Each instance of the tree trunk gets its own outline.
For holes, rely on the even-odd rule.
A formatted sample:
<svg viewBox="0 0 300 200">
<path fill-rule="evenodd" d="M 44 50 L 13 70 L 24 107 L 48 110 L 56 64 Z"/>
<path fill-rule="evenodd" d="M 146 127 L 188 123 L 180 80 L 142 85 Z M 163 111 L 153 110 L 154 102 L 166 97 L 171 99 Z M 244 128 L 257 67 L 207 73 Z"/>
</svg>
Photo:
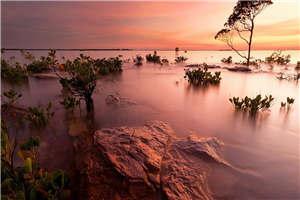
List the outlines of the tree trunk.
<svg viewBox="0 0 300 200">
<path fill-rule="evenodd" d="M 94 107 L 93 102 L 93 100 L 91 96 L 85 96 L 85 99 L 87 112 L 91 112 L 92 111 Z"/>
<path fill-rule="evenodd" d="M 248 48 L 247 64 L 247 66 L 248 68 L 250 63 L 251 49 L 252 41 L 254 26 L 254 20 L 251 20 L 251 29 L 249 41 Z"/>
</svg>

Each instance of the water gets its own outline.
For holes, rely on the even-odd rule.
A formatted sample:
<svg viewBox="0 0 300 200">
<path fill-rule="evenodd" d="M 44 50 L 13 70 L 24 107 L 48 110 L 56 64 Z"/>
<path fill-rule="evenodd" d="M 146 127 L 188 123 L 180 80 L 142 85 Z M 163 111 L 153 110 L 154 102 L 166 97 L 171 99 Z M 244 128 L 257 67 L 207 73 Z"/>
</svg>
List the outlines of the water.
<svg viewBox="0 0 300 200">
<path fill-rule="evenodd" d="M 224 196 L 240 198 L 247 197 L 251 199 L 300 199 L 300 147 L 299 106 L 300 96 L 299 83 L 294 81 L 278 80 L 274 73 L 244 73 L 232 72 L 222 69 L 222 79 L 220 85 L 201 88 L 191 87 L 184 78 L 184 67 L 178 66 L 162 67 L 145 63 L 142 67 L 135 67 L 130 63 L 126 63 L 122 74 L 117 76 L 109 76 L 98 81 L 96 91 L 93 95 L 95 110 L 92 120 L 93 129 L 118 126 L 139 126 L 150 120 L 160 120 L 168 122 L 180 136 L 184 137 L 192 133 L 202 137 L 216 137 L 223 141 L 225 145 L 223 151 L 224 158 L 234 166 L 255 174 L 256 178 L 243 177 L 243 183 L 222 174 L 218 175 L 214 188 L 222 187 L 222 181 L 230 183 L 231 187 L 226 189 Z M 81 122 L 78 111 L 76 114 L 78 118 L 70 120 L 70 116 L 59 103 L 61 87 L 56 79 L 45 80 L 30 78 L 29 83 L 21 86 L 14 86 L 15 89 L 23 93 L 23 97 L 20 101 L 20 105 L 29 105 L 46 104 L 51 100 L 54 104 L 55 116 L 48 127 L 41 134 L 30 129 L 30 134 L 40 134 L 42 139 L 41 152 L 41 160 L 44 165 L 50 168 L 61 168 L 68 169 L 72 168 L 73 150 L 72 144 L 74 137 L 69 135 L 70 127 Z M 234 110 L 228 99 L 233 96 L 255 96 L 259 94 L 266 95 L 272 94 L 275 99 L 270 110 L 259 114 L 255 119 Z M 218 63 L 221 58 L 232 54 L 228 52 L 196 52 L 187 52 L 190 63 Z M 88 52 L 92 57 L 115 56 L 122 54 L 126 59 L 138 54 L 144 55 L 149 52 L 137 52 L 133 51 L 119 52 L 110 51 L 104 52 Z M 107 105 L 105 99 L 110 93 L 122 97 L 123 101 L 120 106 Z M 285 101 L 287 96 L 295 98 L 295 102 L 290 109 L 280 109 L 280 102 Z M 157 53 L 170 59 L 175 56 L 174 52 L 164 51 Z M 68 57 L 75 56 L 82 52 L 57 52 Z M 292 56 L 292 63 L 299 59 L 299 52 L 289 51 Z M 12 86 L 2 83 L 2 91 Z M 254 52 L 262 57 L 269 52 Z M 36 52 L 41 54 L 45 52 Z M 288 67 L 292 68 L 294 64 Z"/>
</svg>

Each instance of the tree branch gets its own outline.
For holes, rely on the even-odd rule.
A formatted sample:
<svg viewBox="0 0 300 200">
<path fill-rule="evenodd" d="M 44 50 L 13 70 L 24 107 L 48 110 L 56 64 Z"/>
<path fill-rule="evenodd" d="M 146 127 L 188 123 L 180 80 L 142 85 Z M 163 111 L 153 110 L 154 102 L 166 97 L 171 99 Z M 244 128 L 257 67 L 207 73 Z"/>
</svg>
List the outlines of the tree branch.
<svg viewBox="0 0 300 200">
<path fill-rule="evenodd" d="M 243 55 L 235 48 L 234 47 L 231 40 L 229 40 L 226 42 L 229 47 L 233 50 L 240 56 L 245 59 L 247 59 L 247 57 Z"/>
<path fill-rule="evenodd" d="M 240 31 L 236 29 L 235 29 L 237 32 L 240 38 L 243 40 L 249 45 L 249 41 L 241 35 L 241 31 Z"/>
</svg>

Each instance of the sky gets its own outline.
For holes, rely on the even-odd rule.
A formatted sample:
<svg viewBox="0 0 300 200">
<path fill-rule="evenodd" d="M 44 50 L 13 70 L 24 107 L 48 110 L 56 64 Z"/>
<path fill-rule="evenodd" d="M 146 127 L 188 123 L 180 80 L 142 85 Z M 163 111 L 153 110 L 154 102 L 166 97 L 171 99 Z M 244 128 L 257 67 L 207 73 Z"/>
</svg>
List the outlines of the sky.
<svg viewBox="0 0 300 200">
<path fill-rule="evenodd" d="M 227 18 L 231 13 L 236 1 L 224 0 L 209 0 L 193 2 L 159 2 L 155 1 L 145 2 L 44 2 L 1 2 L 1 48 L 122 48 L 145 49 L 172 49 L 177 48 L 193 50 L 212 50 L 227 49 L 226 44 L 214 39 L 215 34 L 222 28 Z M 300 49 L 300 1 L 294 0 L 274 0 L 274 4 L 266 8 L 256 19 L 253 49 Z M 236 46 L 240 49 L 246 48 L 241 42 L 234 40 Z"/>
</svg>

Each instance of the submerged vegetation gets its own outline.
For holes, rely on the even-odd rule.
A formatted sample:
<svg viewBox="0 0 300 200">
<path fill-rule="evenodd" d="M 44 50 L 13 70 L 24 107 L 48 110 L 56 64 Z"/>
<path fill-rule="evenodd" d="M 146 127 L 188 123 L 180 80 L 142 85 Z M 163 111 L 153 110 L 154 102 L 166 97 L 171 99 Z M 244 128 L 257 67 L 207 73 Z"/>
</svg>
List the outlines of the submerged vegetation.
<svg viewBox="0 0 300 200">
<path fill-rule="evenodd" d="M 265 96 L 263 99 L 260 94 L 255 97 L 256 98 L 251 98 L 247 96 L 243 98 L 237 97 L 233 97 L 228 100 L 234 105 L 235 109 L 240 110 L 249 111 L 250 114 L 256 114 L 257 112 L 257 111 L 266 109 L 270 108 L 271 104 L 271 102 L 275 99 L 271 96 L 273 95 Z"/>
<path fill-rule="evenodd" d="M 221 79 L 221 72 L 215 72 L 213 75 L 210 71 L 209 73 L 208 70 L 205 66 L 205 68 L 200 68 L 191 70 L 189 69 L 185 70 L 185 74 L 184 78 L 187 78 L 190 83 L 194 85 L 202 85 L 215 84 L 219 84 Z"/>
<path fill-rule="evenodd" d="M 51 111 L 52 106 L 51 102 L 49 102 L 46 108 L 45 108 L 41 106 L 32 107 L 28 107 L 26 118 L 33 126 L 38 128 L 45 127 L 48 123 L 51 118 L 54 114 L 55 113 Z"/>
<path fill-rule="evenodd" d="M 25 70 L 18 62 L 12 63 L 11 63 L 13 59 L 10 60 L 10 62 L 2 58 L 1 61 L 1 78 L 6 81 L 14 83 L 19 83 L 28 79 L 26 68 Z"/>
<path fill-rule="evenodd" d="M 161 64 L 161 60 L 160 56 L 157 55 L 157 50 L 156 52 L 155 50 L 153 55 L 151 54 L 147 54 L 146 57 L 146 61 L 151 63 L 160 64 Z"/>
<path fill-rule="evenodd" d="M 92 111 L 93 107 L 93 102 L 92 95 L 95 89 L 96 85 L 96 73 L 93 60 L 89 56 L 85 56 L 81 54 L 80 57 L 78 57 L 72 61 L 68 59 L 64 65 L 65 70 L 68 74 L 68 76 L 64 77 L 60 77 L 60 82 L 64 89 L 68 91 L 72 96 L 77 98 L 82 99 L 85 101 L 87 110 L 88 112 Z"/>
<path fill-rule="evenodd" d="M 231 64 L 232 62 L 232 56 L 227 57 L 229 58 L 225 58 L 221 59 L 221 62 L 227 64 Z"/>
<path fill-rule="evenodd" d="M 91 62 L 92 67 L 96 68 L 95 69 L 95 72 L 99 74 L 100 75 L 107 75 L 113 73 L 117 73 L 122 72 L 122 60 L 118 57 L 107 58 L 97 59 L 93 59 L 89 57 L 87 60 L 89 60 L 89 62 Z M 87 56 L 80 55 L 81 58 L 85 57 Z"/>
<path fill-rule="evenodd" d="M 291 56 L 289 55 L 283 55 L 281 51 L 276 51 L 278 52 L 274 52 L 269 56 L 265 58 L 265 62 L 269 64 L 273 64 L 284 65 L 288 64 L 290 61 Z"/>
<path fill-rule="evenodd" d="M 136 55 L 136 56 L 133 60 L 136 66 L 140 66 L 144 64 L 143 63 L 144 58 L 142 56 L 138 55 Z"/>
<path fill-rule="evenodd" d="M 36 58 L 31 54 L 28 52 L 24 52 L 22 53 L 25 59 L 29 60 L 30 62 L 30 63 L 25 65 L 28 73 L 39 73 L 48 72 L 52 69 L 58 66 L 58 61 L 56 58 L 56 51 L 54 50 L 50 50 L 50 51 L 46 57 L 44 56 L 39 57 L 41 58 Z"/>
<path fill-rule="evenodd" d="M 8 130 L 3 120 L 1 122 L 1 199 L 22 199 L 38 200 L 61 199 L 66 199 L 70 198 L 69 179 L 65 172 L 61 170 L 53 171 L 48 171 L 40 167 L 38 156 L 38 148 L 40 144 L 39 138 L 35 137 L 31 137 L 26 141 L 20 144 L 18 153 L 15 152 L 18 148 L 18 142 L 16 138 L 12 141 L 8 134 Z M 22 161 L 22 165 L 15 166 L 14 162 L 16 153 Z"/>
<path fill-rule="evenodd" d="M 7 98 L 8 101 L 6 101 L 5 100 L 4 105 L 9 106 L 10 106 L 16 103 L 22 96 L 23 95 L 19 93 L 12 89 L 9 90 L 4 92 L 3 91 L 3 96 Z"/>
<path fill-rule="evenodd" d="M 65 108 L 65 109 L 69 110 L 73 110 L 76 107 L 80 105 L 80 100 L 79 100 L 72 96 L 65 96 L 63 100 L 63 101 L 60 102 L 60 104 L 62 104 Z"/>
<path fill-rule="evenodd" d="M 178 56 L 177 58 L 176 56 L 175 63 L 183 63 L 187 60 L 189 59 L 183 56 Z"/>
</svg>

